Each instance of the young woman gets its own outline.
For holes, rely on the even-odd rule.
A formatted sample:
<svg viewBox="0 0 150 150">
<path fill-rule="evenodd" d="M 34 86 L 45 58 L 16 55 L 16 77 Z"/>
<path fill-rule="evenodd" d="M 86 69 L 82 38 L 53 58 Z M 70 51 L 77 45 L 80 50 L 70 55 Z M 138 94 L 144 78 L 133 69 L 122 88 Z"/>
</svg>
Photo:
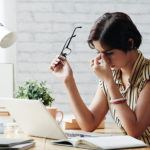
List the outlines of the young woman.
<svg viewBox="0 0 150 150">
<path fill-rule="evenodd" d="M 97 57 L 93 58 L 91 61 L 91 67 L 93 71 L 99 79 L 99 84 L 94 98 L 89 108 L 85 105 L 80 95 L 75 82 L 72 69 L 71 68 L 68 61 L 62 56 L 55 58 L 52 62 L 50 68 L 51 71 L 62 80 L 66 88 L 74 114 L 76 118 L 78 123 L 83 130 L 87 131 L 91 131 L 95 130 L 100 123 L 104 118 L 109 109 L 111 114 L 117 125 L 123 129 L 125 133 L 129 135 L 142 140 L 146 143 L 150 145 L 150 97 L 149 93 L 150 89 L 150 60 L 146 59 L 138 49 L 142 41 L 142 37 L 135 25 L 127 14 L 120 12 L 115 12 L 113 13 L 106 13 L 96 21 L 92 28 L 88 39 L 88 43 L 90 47 L 98 51 Z"/>
</svg>

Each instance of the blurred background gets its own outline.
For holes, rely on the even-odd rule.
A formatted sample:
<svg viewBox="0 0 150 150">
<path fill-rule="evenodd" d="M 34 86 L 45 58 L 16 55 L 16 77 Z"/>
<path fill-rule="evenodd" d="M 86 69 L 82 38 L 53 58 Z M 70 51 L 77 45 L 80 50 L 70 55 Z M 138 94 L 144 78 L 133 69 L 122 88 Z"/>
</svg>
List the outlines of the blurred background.
<svg viewBox="0 0 150 150">
<path fill-rule="evenodd" d="M 52 92 L 55 99 L 53 106 L 56 106 L 66 113 L 70 113 L 71 111 L 63 84 L 49 72 L 49 67 L 50 63 L 55 56 L 59 54 L 66 40 L 71 34 L 73 30 L 76 26 L 82 26 L 82 29 L 78 29 L 76 32 L 77 36 L 72 41 L 70 47 L 72 48 L 72 52 L 68 58 L 71 64 L 80 93 L 87 105 L 91 103 L 99 81 L 90 68 L 89 61 L 96 55 L 96 51 L 92 50 L 88 47 L 87 40 L 93 22 L 100 16 L 106 12 L 111 12 L 120 11 L 128 14 L 137 26 L 143 37 L 143 41 L 140 49 L 146 57 L 150 56 L 150 4 L 150 0 L 10 0 L 0 0 L 1 4 L 5 5 L 8 15 L 3 15 L 7 20 L 7 24 L 9 27 L 17 32 L 17 43 L 10 48 L 14 50 L 5 51 L 1 49 L 0 57 L 3 63 L 10 63 L 14 64 L 14 88 L 29 79 L 32 79 L 42 81 L 46 81 L 48 86 Z"/>
</svg>

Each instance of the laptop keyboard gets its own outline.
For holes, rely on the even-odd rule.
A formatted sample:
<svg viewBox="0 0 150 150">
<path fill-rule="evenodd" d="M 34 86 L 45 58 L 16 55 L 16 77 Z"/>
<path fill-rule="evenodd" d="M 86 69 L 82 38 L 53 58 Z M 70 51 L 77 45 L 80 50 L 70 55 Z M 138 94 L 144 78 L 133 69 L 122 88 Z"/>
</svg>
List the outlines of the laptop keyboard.
<svg viewBox="0 0 150 150">
<path fill-rule="evenodd" d="M 87 135 L 78 133 L 65 133 L 67 137 L 71 137 L 69 138 L 74 137 L 91 137 L 91 135 Z"/>
<path fill-rule="evenodd" d="M 92 137 L 103 136 L 101 134 L 88 132 L 82 132 L 78 131 L 80 132 L 70 131 L 65 131 L 65 135 L 70 138 L 75 137 Z"/>
</svg>

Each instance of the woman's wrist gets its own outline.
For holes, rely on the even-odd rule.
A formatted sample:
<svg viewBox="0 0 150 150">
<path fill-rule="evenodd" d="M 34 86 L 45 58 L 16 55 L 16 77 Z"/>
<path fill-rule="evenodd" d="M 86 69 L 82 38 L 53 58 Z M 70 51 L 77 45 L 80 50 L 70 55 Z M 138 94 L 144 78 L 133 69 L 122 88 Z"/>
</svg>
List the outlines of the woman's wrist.
<svg viewBox="0 0 150 150">
<path fill-rule="evenodd" d="M 111 87 L 116 86 L 116 85 L 113 79 L 109 79 L 111 80 L 106 80 L 104 81 L 107 86 L 107 87 Z"/>
<path fill-rule="evenodd" d="M 122 96 L 117 85 L 114 80 L 112 80 L 114 81 L 110 80 L 108 81 L 107 81 L 106 85 L 108 89 L 109 94 L 111 98 L 111 99 L 116 100 L 114 99 L 122 98 Z M 114 102 L 115 103 L 114 101 L 111 102 Z M 118 103 L 117 101 L 116 104 L 117 103 Z M 124 99 L 124 98 L 123 97 L 123 99 Z M 119 101 L 120 101 L 120 100 L 119 99 Z"/>
<path fill-rule="evenodd" d="M 66 78 L 65 78 L 63 82 L 66 86 L 67 85 L 72 81 L 74 81 L 74 76 L 72 75 L 74 74 L 70 75 Z"/>
<path fill-rule="evenodd" d="M 120 97 L 122 98 L 112 99 L 110 100 L 110 104 L 121 104 L 126 102 L 128 100 L 124 97 Z"/>
</svg>

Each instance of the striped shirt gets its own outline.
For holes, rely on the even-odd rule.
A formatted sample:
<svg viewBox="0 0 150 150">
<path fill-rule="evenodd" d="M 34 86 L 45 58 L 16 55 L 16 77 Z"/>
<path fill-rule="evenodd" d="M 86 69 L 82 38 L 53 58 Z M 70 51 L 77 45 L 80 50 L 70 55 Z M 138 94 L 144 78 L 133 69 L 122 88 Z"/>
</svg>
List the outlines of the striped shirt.
<svg viewBox="0 0 150 150">
<path fill-rule="evenodd" d="M 139 55 L 133 67 L 132 73 L 130 78 L 129 81 L 129 85 L 125 90 L 125 86 L 124 88 L 121 75 L 121 70 L 112 70 L 115 83 L 118 85 L 119 90 L 123 97 L 124 97 L 127 99 L 127 103 L 131 110 L 132 109 L 134 111 L 136 106 L 139 95 L 142 90 L 146 84 L 149 79 L 150 81 L 150 60 L 145 58 L 144 57 L 140 51 L 139 50 Z M 110 111 L 113 118 L 115 122 L 119 127 L 123 129 L 123 128 L 119 119 L 116 115 L 116 111 L 109 102 L 110 101 L 110 97 L 108 91 L 108 90 L 104 82 L 100 81 L 100 85 L 104 93 L 107 97 L 108 102 Z M 150 145 L 150 125 L 144 132 L 140 138 L 138 138 L 142 140 L 146 143 Z"/>
</svg>

